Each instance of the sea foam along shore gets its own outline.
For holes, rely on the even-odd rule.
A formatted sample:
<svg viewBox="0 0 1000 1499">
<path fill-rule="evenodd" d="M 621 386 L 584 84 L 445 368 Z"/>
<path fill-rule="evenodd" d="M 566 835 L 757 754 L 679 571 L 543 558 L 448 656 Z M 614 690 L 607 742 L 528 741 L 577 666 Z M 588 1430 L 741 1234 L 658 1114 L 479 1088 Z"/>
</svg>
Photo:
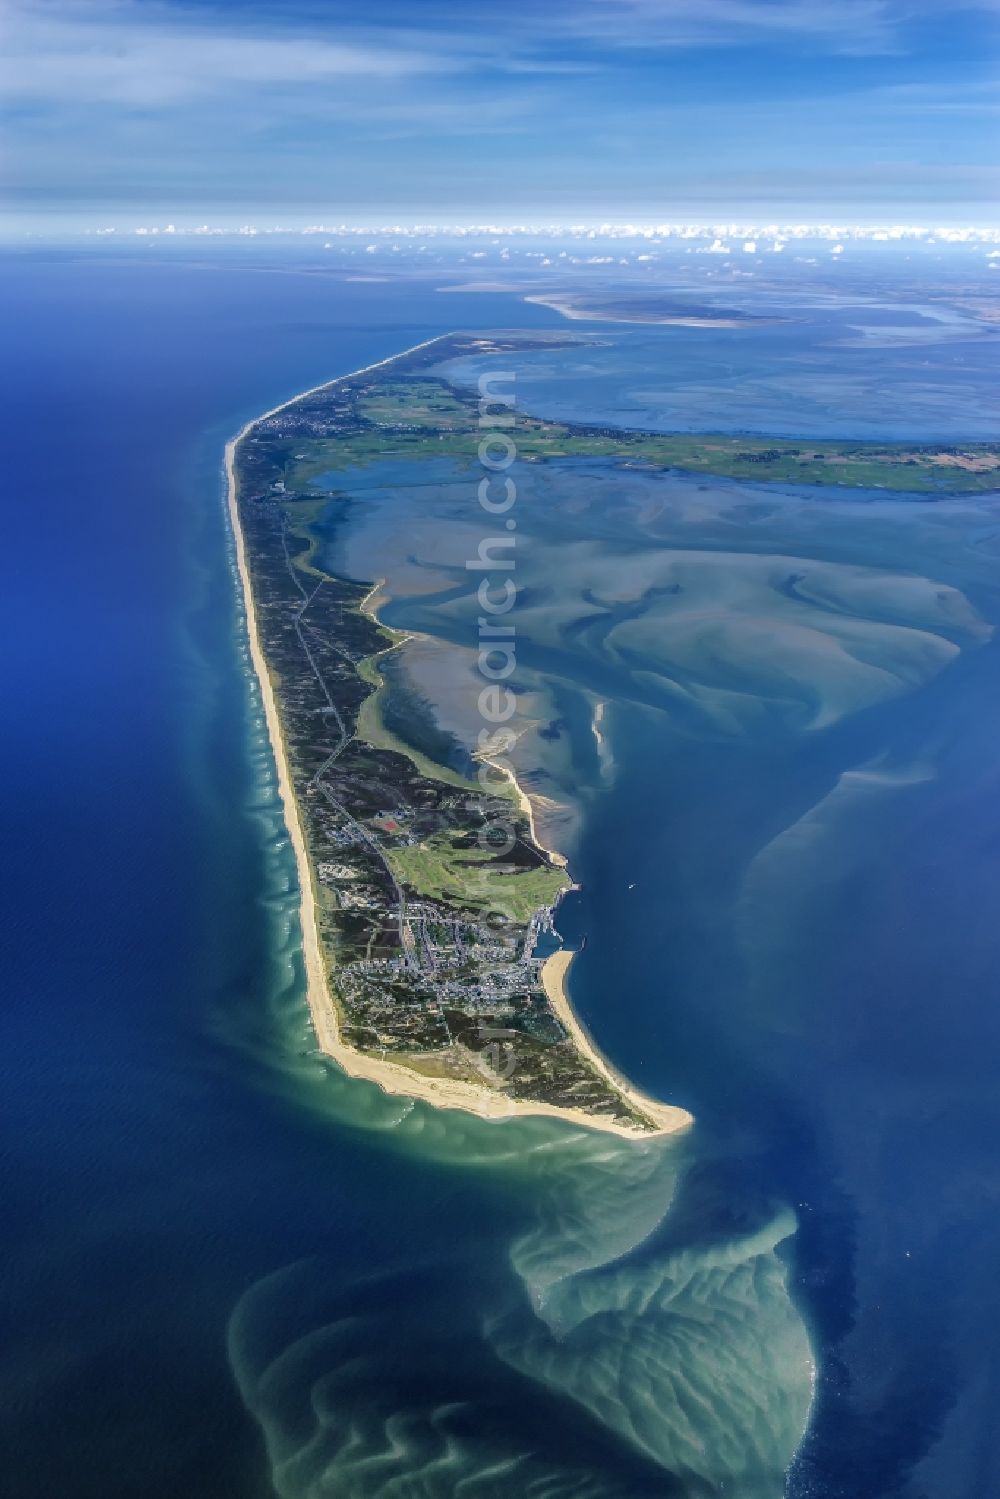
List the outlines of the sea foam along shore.
<svg viewBox="0 0 1000 1499">
<path fill-rule="evenodd" d="M 256 425 L 317 391 L 329 389 L 440 341 L 435 337 L 390 357 L 308 389 L 249 421 L 226 445 L 225 460 L 228 511 L 235 547 L 251 656 L 258 683 L 276 768 L 283 814 L 295 858 L 300 890 L 300 918 L 307 1001 L 318 1044 L 348 1075 L 375 1083 L 389 1094 L 420 1099 L 438 1107 L 460 1109 L 490 1120 L 529 1115 L 547 1115 L 591 1129 L 598 1129 L 633 1138 L 650 1138 L 650 1131 L 629 1128 L 609 1117 L 537 1102 L 510 1099 L 486 1084 L 427 1076 L 402 1065 L 359 1052 L 342 1040 L 335 1003 L 329 988 L 317 926 L 312 872 L 286 757 L 276 699 L 261 646 L 243 535 L 238 513 L 235 456 L 239 443 Z M 565 975 L 572 953 L 558 951 L 543 965 L 542 978 L 546 993 L 579 1050 L 635 1110 L 651 1119 L 657 1133 L 675 1133 L 693 1123 L 688 1111 L 649 1100 L 614 1075 L 572 1013 L 565 989 Z"/>
</svg>

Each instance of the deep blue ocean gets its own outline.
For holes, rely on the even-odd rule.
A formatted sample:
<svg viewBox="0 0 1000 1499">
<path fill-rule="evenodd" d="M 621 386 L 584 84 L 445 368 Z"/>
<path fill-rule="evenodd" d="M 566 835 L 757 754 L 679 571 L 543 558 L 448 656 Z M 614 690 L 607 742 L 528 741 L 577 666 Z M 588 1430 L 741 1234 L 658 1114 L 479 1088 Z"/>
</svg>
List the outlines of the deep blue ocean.
<svg viewBox="0 0 1000 1499">
<path fill-rule="evenodd" d="M 616 784 L 589 803 L 562 929 L 589 942 L 572 991 L 598 1041 L 646 1087 L 695 1111 L 696 1136 L 672 1156 L 563 1136 L 547 1123 L 488 1126 L 406 1106 L 339 1079 L 311 1053 L 296 957 L 294 866 L 282 832 L 236 598 L 221 482 L 222 445 L 250 417 L 301 390 L 454 327 L 566 327 L 557 314 L 504 293 L 438 295 L 422 282 L 344 282 L 292 261 L 40 252 L 3 254 L 4 589 L 5 988 L 0 1048 L 3 1491 L 14 1499 L 234 1499 L 468 1494 L 469 1499 L 652 1499 L 673 1495 L 774 1499 L 799 1406 L 771 1374 L 808 1339 L 817 1372 L 810 1430 L 793 1458 L 788 1494 L 813 1499 L 982 1499 L 1000 1486 L 992 1419 L 997 1391 L 1000 1106 L 996 1098 L 1000 875 L 1000 656 L 994 642 L 964 656 L 907 708 L 873 706 L 808 749 L 718 745 L 692 753 L 637 713 L 620 735 Z M 750 946 L 737 954 L 718 913 L 739 868 L 787 827 L 769 805 L 812 813 L 858 765 L 909 789 L 872 806 L 856 797 L 829 839 L 829 881 L 800 885 L 800 865 L 762 870 Z M 997 624 L 1000 510 L 979 499 L 973 514 L 900 542 L 899 571 L 928 567 Z M 990 358 L 979 344 L 963 366 L 942 354 L 919 396 L 945 413 L 951 377 L 969 418 L 942 416 L 941 434 L 984 434 Z M 775 946 L 772 902 L 790 901 L 802 940 Z M 726 1444 L 752 1430 L 760 1468 L 748 1473 Z"/>
</svg>

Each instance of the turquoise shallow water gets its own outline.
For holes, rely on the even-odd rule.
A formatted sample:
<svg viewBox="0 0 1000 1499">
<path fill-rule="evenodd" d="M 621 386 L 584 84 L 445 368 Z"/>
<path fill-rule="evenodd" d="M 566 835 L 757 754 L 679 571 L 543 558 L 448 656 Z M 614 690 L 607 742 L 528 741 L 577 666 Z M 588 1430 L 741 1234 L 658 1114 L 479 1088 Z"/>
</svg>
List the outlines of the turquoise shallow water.
<svg viewBox="0 0 1000 1499">
<path fill-rule="evenodd" d="M 987 622 L 996 620 L 994 507 L 834 507 L 678 490 L 659 513 L 638 490 L 622 504 L 603 473 L 569 476 L 586 508 L 560 513 L 558 480 L 525 510 L 524 692 L 555 695 L 561 719 L 545 769 L 577 790 L 574 873 L 584 882 L 561 916 L 567 936 L 588 939 L 572 992 L 602 1045 L 647 1086 L 695 1109 L 700 1127 L 683 1145 L 636 1147 L 537 1121 L 493 1126 L 392 1100 L 342 1077 L 314 1056 L 302 1000 L 293 875 L 234 597 L 218 470 L 223 440 L 249 416 L 299 389 L 457 324 L 555 326 L 555 315 L 502 296 L 435 296 L 422 287 L 351 284 L 261 265 L 10 258 L 7 406 L 12 485 L 6 554 L 16 650 L 8 662 L 10 841 L 4 909 L 10 999 L 3 1013 L 5 1483 L 13 1495 L 324 1495 L 618 1496 L 777 1495 L 806 1421 L 814 1351 L 820 1372 L 812 1431 L 794 1466 L 793 1494 L 988 1493 L 993 1247 L 988 1161 L 995 1146 L 995 646 L 958 611 L 953 589 Z M 718 694 L 735 688 L 729 635 L 684 657 L 683 675 L 702 695 L 677 723 L 663 703 L 680 646 L 662 614 L 618 600 L 603 627 L 577 628 L 594 549 L 629 572 L 697 538 L 699 549 L 755 557 L 740 594 L 715 565 L 653 581 L 743 609 L 770 592 L 852 635 L 862 665 L 822 693 L 800 659 L 776 710 L 720 727 Z M 886 669 L 886 626 L 908 609 L 962 652 L 935 675 L 939 646 L 893 653 L 909 690 L 879 698 L 870 675 Z M 350 510 L 352 560 L 375 556 L 408 504 L 390 483 Z M 438 512 L 436 568 L 462 536 L 458 488 L 407 514 L 406 567 Z M 431 597 L 392 605 L 435 639 L 462 643 L 463 612 Z M 800 560 L 775 576 L 811 594 L 797 604 L 766 583 L 755 559 L 778 552 Z M 774 690 L 757 654 L 737 663 L 758 698 Z M 603 763 L 589 728 L 595 695 L 609 705 Z M 805 727 L 821 701 L 844 712 L 818 733 Z M 930 596 L 898 582 L 930 577 Z"/>
</svg>

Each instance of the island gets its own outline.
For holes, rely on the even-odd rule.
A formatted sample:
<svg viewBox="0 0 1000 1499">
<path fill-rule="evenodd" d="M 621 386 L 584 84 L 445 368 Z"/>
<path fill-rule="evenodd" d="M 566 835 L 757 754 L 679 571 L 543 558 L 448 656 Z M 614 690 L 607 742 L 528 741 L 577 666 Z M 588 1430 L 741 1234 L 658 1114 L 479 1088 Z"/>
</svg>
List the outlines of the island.
<svg viewBox="0 0 1000 1499">
<path fill-rule="evenodd" d="M 549 307 L 571 321 L 591 321 L 667 325 L 686 327 L 740 328 L 787 321 L 784 317 L 767 317 L 730 308 L 697 305 L 659 293 L 640 293 L 629 295 L 613 292 L 585 295 L 575 292 L 545 292 L 525 296 L 526 302 Z"/>
<path fill-rule="evenodd" d="M 319 1046 L 352 1075 L 367 1078 L 392 1092 L 495 1119 L 533 1112 L 637 1137 L 687 1128 L 687 1111 L 643 1096 L 600 1055 L 569 1005 L 563 981 L 572 956 L 553 936 L 553 908 L 570 884 L 561 856 L 539 845 L 529 804 L 508 768 L 484 762 L 476 778 L 460 775 L 388 732 L 377 710 L 379 659 L 398 639 L 376 619 L 377 588 L 326 572 L 318 565 L 313 525 L 323 500 L 308 486 L 314 463 L 357 463 L 360 448 L 377 457 L 385 448 L 395 409 L 371 411 L 396 378 L 411 378 L 431 346 L 425 346 L 307 393 L 249 423 L 227 447 L 228 500 L 251 648 L 273 749 L 286 824 L 297 860 L 308 1004 Z M 512 830 L 499 848 L 490 847 L 494 829 Z M 517 339 L 475 347 L 517 348 Z M 413 403 L 424 397 L 418 380 Z"/>
<path fill-rule="evenodd" d="M 509 767 L 482 756 L 474 775 L 413 744 L 381 711 L 383 659 L 400 641 L 378 618 L 380 583 L 335 575 L 322 565 L 316 525 L 329 497 L 315 486 L 318 476 L 395 457 L 474 460 L 481 436 L 477 395 L 441 374 L 449 360 L 580 343 L 571 335 L 505 333 L 445 335 L 297 397 L 250 422 L 227 447 L 228 500 L 251 648 L 276 762 L 281 799 L 298 870 L 308 1003 L 319 1047 L 352 1073 L 393 1092 L 498 1119 L 515 1112 L 547 1114 L 636 1137 L 688 1127 L 688 1112 L 644 1096 L 602 1056 L 570 1007 L 564 979 L 572 957 L 555 933 L 554 910 L 570 883 L 562 857 L 539 842 L 530 805 Z M 799 485 L 888 488 L 935 497 L 996 486 L 1000 446 L 887 444 L 662 434 L 552 421 L 518 412 L 518 457 L 531 463 L 569 456 Z"/>
</svg>

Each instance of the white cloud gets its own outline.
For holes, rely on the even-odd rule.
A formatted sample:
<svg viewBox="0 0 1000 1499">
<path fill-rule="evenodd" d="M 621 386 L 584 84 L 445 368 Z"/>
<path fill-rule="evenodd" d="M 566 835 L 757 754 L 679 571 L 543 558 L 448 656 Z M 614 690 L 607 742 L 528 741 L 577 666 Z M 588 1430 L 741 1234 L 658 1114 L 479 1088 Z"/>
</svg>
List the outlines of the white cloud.
<svg viewBox="0 0 1000 1499">
<path fill-rule="evenodd" d="M 4 66 L 0 75 L 0 91 L 10 97 L 65 101 L 71 98 L 105 104 L 161 105 L 219 92 L 227 86 L 291 85 L 298 88 L 341 80 L 398 80 L 412 75 L 454 71 L 460 64 L 450 57 L 401 44 L 363 45 L 329 38 L 321 32 L 292 36 L 278 29 L 250 31 L 188 23 L 156 2 L 147 6 L 85 4 L 71 7 L 17 0 L 5 10 Z"/>
<path fill-rule="evenodd" d="M 897 50 L 897 25 L 906 13 L 888 0 L 581 0 L 575 0 L 571 7 L 559 11 L 575 34 L 611 47 L 660 47 L 725 46 L 757 36 L 774 41 L 782 37 L 808 42 L 843 54 L 870 55 Z M 552 19 L 550 15 L 538 23 L 544 27 Z"/>
<path fill-rule="evenodd" d="M 504 258 L 510 253 L 510 247 L 498 239 L 546 239 L 572 244 L 602 240 L 640 245 L 648 243 L 652 226 L 635 223 L 569 224 L 559 222 L 459 223 L 364 224 L 353 222 L 235 227 L 209 224 L 148 226 L 131 232 L 146 234 L 217 234 L 247 232 L 277 235 L 336 236 L 343 240 L 368 240 L 362 250 L 373 255 L 380 247 L 400 250 L 402 241 L 441 239 L 469 241 L 488 240 Z M 831 242 L 828 254 L 845 253 L 847 242 L 917 243 L 932 246 L 939 241 L 958 245 L 1000 247 L 1000 226 L 919 227 L 915 226 L 836 225 L 801 223 L 780 225 L 772 223 L 765 225 L 674 224 L 654 226 L 658 241 L 695 242 L 695 254 L 732 255 L 729 239 L 738 240 L 748 253 L 779 252 L 795 241 Z M 557 258 L 592 264 L 612 264 L 616 257 L 610 254 L 573 256 L 563 248 Z M 644 251 L 634 256 L 636 263 L 661 260 L 661 253 Z M 517 250 L 527 260 L 549 260 L 543 251 Z M 1000 248 L 988 249 L 986 259 L 1000 259 Z M 94 228 L 95 233 L 110 233 L 122 225 Z M 485 258 L 487 250 L 472 250 L 468 258 Z M 416 248 L 426 251 L 426 242 Z M 693 253 L 690 243 L 684 252 Z"/>
</svg>

